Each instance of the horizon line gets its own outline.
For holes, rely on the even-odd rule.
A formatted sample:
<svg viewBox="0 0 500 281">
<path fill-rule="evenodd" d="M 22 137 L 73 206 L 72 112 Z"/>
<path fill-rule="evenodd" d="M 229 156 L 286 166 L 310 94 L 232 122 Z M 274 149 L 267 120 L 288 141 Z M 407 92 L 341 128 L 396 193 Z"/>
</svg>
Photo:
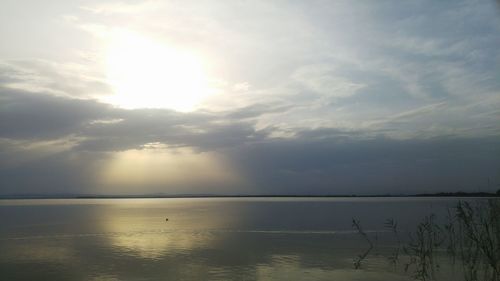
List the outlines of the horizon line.
<svg viewBox="0 0 500 281">
<path fill-rule="evenodd" d="M 500 197 L 500 194 L 493 192 L 466 192 L 459 191 L 455 192 L 444 192 L 428 193 L 406 194 L 175 194 L 171 195 L 161 194 L 130 194 L 126 195 L 100 194 L 12 194 L 0 195 L 0 199 L 82 199 L 135 199 L 174 198 L 256 198 L 275 198 L 280 197 L 284 198 L 289 197 L 327 197 L 338 198 L 367 197 Z"/>
</svg>

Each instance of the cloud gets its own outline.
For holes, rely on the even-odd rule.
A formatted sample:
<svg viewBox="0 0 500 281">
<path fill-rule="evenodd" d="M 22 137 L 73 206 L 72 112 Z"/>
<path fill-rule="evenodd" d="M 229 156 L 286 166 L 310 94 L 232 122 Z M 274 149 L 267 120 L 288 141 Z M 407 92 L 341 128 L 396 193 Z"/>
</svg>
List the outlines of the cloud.
<svg viewBox="0 0 500 281">
<path fill-rule="evenodd" d="M 429 192 L 433 190 L 470 190 L 476 186 L 486 189 L 485 180 L 489 178 L 494 182 L 499 182 L 499 135 L 482 136 L 440 135 L 432 137 L 424 136 L 399 139 L 390 138 L 383 129 L 361 130 L 322 127 L 294 129 L 293 134 L 286 138 L 271 136 L 277 128 L 255 129 L 256 123 L 238 119 L 276 111 L 274 106 L 261 105 L 255 108 L 236 110 L 232 113 L 197 112 L 183 113 L 162 109 L 127 110 L 115 108 L 95 101 L 81 100 L 3 89 L 0 124 L 2 155 L 0 174 L 3 194 L 17 193 L 58 192 L 79 193 L 134 192 L 136 186 L 110 189 L 100 181 L 102 172 L 113 163 L 123 168 L 116 160 L 119 155 L 129 155 L 126 162 L 133 163 L 132 156 L 142 159 L 156 155 L 168 156 L 164 162 L 152 161 L 160 164 L 154 169 L 136 168 L 131 171 L 148 171 L 153 174 L 137 176 L 144 179 L 160 179 L 151 184 L 142 184 L 144 192 L 191 192 L 316 194 L 331 193 L 337 194 L 390 192 L 397 193 Z M 184 162 L 194 161 L 203 155 L 212 155 L 203 161 L 198 161 L 200 171 L 206 170 L 203 165 L 219 166 L 217 178 L 199 173 L 190 181 L 179 181 L 173 190 L 171 180 L 161 181 L 161 169 L 175 163 L 178 149 L 189 149 Z M 391 118 L 395 120 L 412 117 L 444 105 L 438 104 Z M 238 175 L 238 180 L 219 181 L 230 175 Z M 231 167 L 229 175 L 220 172 L 229 169 L 221 167 Z"/>
<path fill-rule="evenodd" d="M 175 151 L 189 151 L 188 157 L 202 157 L 206 166 L 231 167 L 243 180 L 233 185 L 237 192 L 358 193 L 420 191 L 439 189 L 470 188 L 490 177 L 498 183 L 498 147 L 500 102 L 498 12 L 493 3 L 472 1 L 442 2 L 423 1 L 401 4 L 398 0 L 379 3 L 355 3 L 348 1 L 300 3 L 196 1 L 171 4 L 155 1 L 140 3 L 111 1 L 75 9 L 68 1 L 35 14 L 21 4 L 8 4 L 30 14 L 29 31 L 39 36 L 14 37 L 19 33 L 11 15 L 1 18 L 0 36 L 8 43 L 0 46 L 0 174 L 2 193 L 39 190 L 87 192 L 100 184 L 92 181 L 101 169 L 119 155 L 160 154 L 175 158 Z M 172 47 L 196 52 L 205 59 L 208 74 L 221 93 L 206 100 L 199 111 L 182 113 L 167 109 L 121 109 L 97 100 L 113 92 L 108 84 L 103 63 L 107 41 L 105 34 L 118 26 L 154 38 Z M 194 184 L 203 189 L 201 179 Z"/>
<path fill-rule="evenodd" d="M 233 110 L 226 114 L 226 118 L 233 120 L 238 120 L 255 118 L 262 117 L 263 115 L 280 113 L 284 113 L 294 107 L 292 105 L 274 104 L 273 103 L 269 104 L 260 104 L 256 103 L 258 104 L 254 104 Z"/>
<path fill-rule="evenodd" d="M 69 150 L 44 155 L 14 166 L 10 165 L 7 167 L 0 169 L 0 185 L 2 194 L 72 194 L 102 192 L 101 186 L 96 177 L 99 171 L 98 163 L 107 156 L 102 154 L 84 153 L 74 153 Z M 2 159 L 1 162 L 11 162 L 7 159 Z M 16 158 L 19 154 L 15 153 L 11 155 Z"/>
<path fill-rule="evenodd" d="M 147 143 L 159 142 L 175 146 L 189 146 L 204 150 L 221 148 L 240 144 L 264 137 L 265 133 L 256 131 L 251 122 L 227 119 L 225 115 L 219 116 L 212 113 L 181 113 L 165 109 L 152 109 L 128 110 L 115 108 L 105 104 L 90 100 L 80 100 L 6 89 L 1 91 L 0 96 L 3 106 L 0 110 L 0 137 L 11 139 L 30 140 L 51 140 L 72 137 L 82 139 L 77 149 L 105 151 L 114 151 L 138 148 Z"/>
<path fill-rule="evenodd" d="M 6 88 L 15 89 L 33 92 L 42 92 L 60 96 L 82 98 L 94 98 L 111 94 L 111 88 L 106 82 L 103 74 L 98 71 L 93 69 L 94 65 L 88 65 L 84 63 L 62 63 L 38 59 L 28 59 L 18 60 L 10 60 L 0 61 L 0 85 Z"/>
<path fill-rule="evenodd" d="M 364 87 L 365 85 L 353 82 L 346 78 L 338 75 L 335 69 L 330 65 L 311 65 L 302 67 L 296 70 L 292 77 L 300 83 L 307 89 L 323 97 L 332 99 L 352 96 L 360 89 Z"/>
<path fill-rule="evenodd" d="M 247 178 L 254 180 L 254 193 L 261 193 L 352 194 L 409 193 L 462 190 L 474 191 L 477 186 L 482 190 L 488 190 L 488 179 L 497 183 L 500 179 L 498 171 L 500 160 L 494 156 L 500 154 L 499 137 L 477 138 L 441 138 L 399 140 L 382 137 L 370 137 L 356 132 L 352 133 L 333 130 L 321 129 L 301 132 L 297 138 L 272 140 L 235 149 L 230 154 L 233 158 L 233 163 L 246 173 Z"/>
<path fill-rule="evenodd" d="M 113 115 L 111 107 L 91 100 L 81 100 L 58 97 L 42 94 L 35 94 L 13 89 L 0 89 L 0 99 L 2 103 L 0 110 L 0 137 L 15 139 L 55 139 L 74 134 L 78 134 L 78 129 L 82 127 L 85 123 L 98 119 L 102 119 Z"/>
<path fill-rule="evenodd" d="M 127 14 L 125 15 L 141 13 L 157 9 L 162 6 L 160 1 L 143 1 L 140 3 L 134 3 L 134 4 L 118 1 L 110 2 L 93 5 L 80 7 L 82 10 L 97 14 L 111 15 L 116 14 Z"/>
</svg>

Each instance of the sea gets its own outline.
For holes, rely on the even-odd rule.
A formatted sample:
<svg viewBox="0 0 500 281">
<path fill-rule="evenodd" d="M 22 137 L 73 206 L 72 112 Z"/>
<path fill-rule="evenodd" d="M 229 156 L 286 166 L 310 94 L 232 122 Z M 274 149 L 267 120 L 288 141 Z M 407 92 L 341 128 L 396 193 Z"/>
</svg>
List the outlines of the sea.
<svg viewBox="0 0 500 281">
<path fill-rule="evenodd" d="M 346 280 L 388 281 L 415 280 L 414 271 L 404 247 L 420 222 L 433 213 L 437 221 L 445 218 L 461 198 L 422 198 L 410 197 L 392 198 L 289 198 L 156 198 L 144 199 L 64 199 L 0 200 L 0 280 L 177 280 Z M 461 280 L 460 267 L 444 257 L 444 253 L 436 273 L 440 280 Z M 466 199 L 476 201 L 482 199 Z"/>
</svg>

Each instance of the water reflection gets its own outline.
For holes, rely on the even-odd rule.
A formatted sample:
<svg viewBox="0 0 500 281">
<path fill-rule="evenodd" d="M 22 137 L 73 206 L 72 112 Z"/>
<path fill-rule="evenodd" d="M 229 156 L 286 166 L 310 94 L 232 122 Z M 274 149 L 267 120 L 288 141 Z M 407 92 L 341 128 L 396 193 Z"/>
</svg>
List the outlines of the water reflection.
<svg viewBox="0 0 500 281">
<path fill-rule="evenodd" d="M 2 256 L 9 256 L 11 261 L 22 261 L 45 262 L 50 262 L 59 263 L 67 261 L 74 258 L 75 254 L 72 248 L 53 241 L 47 241 L 42 244 L 37 241 L 25 241 L 22 243 L 10 243 L 2 245 Z"/>
<path fill-rule="evenodd" d="M 356 217 L 365 223 L 366 231 L 381 231 L 385 218 L 393 216 L 397 220 L 409 225 L 427 213 L 431 204 L 434 212 L 445 211 L 450 201 L 388 200 L 384 201 L 307 200 L 179 199 L 163 199 L 159 200 L 122 200 L 46 201 L 40 200 L 28 202 L 13 201 L 0 203 L 0 210 L 4 223 L 0 231 L 0 271 L 6 280 L 236 280 L 410 280 L 404 273 L 394 269 L 382 255 L 376 255 L 365 264 L 363 270 L 353 270 L 352 264 L 353 259 L 363 247 L 362 242 L 352 230 L 350 223 L 351 217 Z M 389 239 L 384 240 L 384 232 L 379 232 L 379 249 L 391 247 Z"/>
<path fill-rule="evenodd" d="M 108 234 L 109 244 L 128 255 L 135 255 L 140 258 L 157 259 L 167 255 L 183 254 L 198 249 L 209 248 L 215 237 L 214 233 L 227 228 L 238 214 L 233 212 L 231 216 L 223 215 L 223 210 L 220 210 L 210 202 L 199 202 L 191 200 L 168 200 L 154 203 L 145 201 L 140 204 L 115 206 L 107 209 L 101 217 L 101 228 Z"/>
</svg>

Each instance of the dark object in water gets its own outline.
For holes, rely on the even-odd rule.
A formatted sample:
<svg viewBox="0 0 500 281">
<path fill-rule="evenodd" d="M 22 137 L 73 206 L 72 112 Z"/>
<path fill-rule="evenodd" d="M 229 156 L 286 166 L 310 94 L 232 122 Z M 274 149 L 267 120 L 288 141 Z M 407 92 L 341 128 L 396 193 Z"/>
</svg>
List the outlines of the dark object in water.
<svg viewBox="0 0 500 281">
<path fill-rule="evenodd" d="M 170 219 L 166 218 L 165 221 L 168 221 Z"/>
</svg>

